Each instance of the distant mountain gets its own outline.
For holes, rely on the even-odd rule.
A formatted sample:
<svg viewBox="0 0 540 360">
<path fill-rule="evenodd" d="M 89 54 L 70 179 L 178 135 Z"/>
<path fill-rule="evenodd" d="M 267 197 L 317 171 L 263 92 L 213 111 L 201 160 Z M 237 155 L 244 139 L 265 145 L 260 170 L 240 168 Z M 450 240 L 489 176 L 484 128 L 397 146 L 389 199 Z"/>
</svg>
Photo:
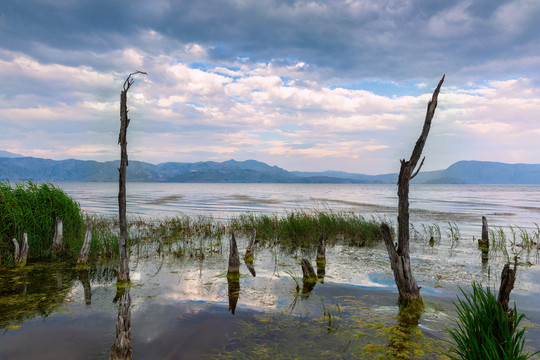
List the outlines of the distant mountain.
<svg viewBox="0 0 540 360">
<path fill-rule="evenodd" d="M 0 150 L 0 157 L 11 158 L 23 157 L 22 155 L 13 153 L 6 151 Z"/>
<path fill-rule="evenodd" d="M 345 183 L 396 184 L 398 174 L 367 175 L 335 171 L 313 172 L 290 172 L 276 166 L 271 166 L 262 162 L 251 160 L 243 161 L 229 160 L 221 163 L 212 161 L 192 163 L 169 162 L 156 165 L 137 161 L 130 161 L 127 170 L 127 180 L 133 182 L 205 182 L 228 183 Z M 0 156 L 0 180 L 21 181 L 26 180 L 60 182 L 113 182 L 118 180 L 119 161 L 100 162 L 69 159 L 60 161 L 28 157 L 16 157 L 12 156 Z M 511 164 L 475 161 L 460 161 L 443 170 L 422 172 L 411 182 L 429 184 L 540 184 L 540 165 L 524 164 Z"/>
<path fill-rule="evenodd" d="M 311 176 L 301 177 L 275 166 L 271 166 L 254 160 L 242 161 L 230 160 L 222 163 L 216 162 L 179 163 L 171 162 L 156 165 L 137 161 L 130 161 L 127 170 L 127 180 L 133 182 L 181 182 L 256 183 L 361 183 L 362 181 L 353 179 L 335 178 L 327 176 Z M 29 157 L 15 158 L 0 157 L 0 180 L 20 181 L 29 180 L 35 181 L 70 182 L 112 182 L 118 180 L 118 173 L 119 161 L 100 162 L 76 160 L 72 159 L 59 161 Z"/>
</svg>

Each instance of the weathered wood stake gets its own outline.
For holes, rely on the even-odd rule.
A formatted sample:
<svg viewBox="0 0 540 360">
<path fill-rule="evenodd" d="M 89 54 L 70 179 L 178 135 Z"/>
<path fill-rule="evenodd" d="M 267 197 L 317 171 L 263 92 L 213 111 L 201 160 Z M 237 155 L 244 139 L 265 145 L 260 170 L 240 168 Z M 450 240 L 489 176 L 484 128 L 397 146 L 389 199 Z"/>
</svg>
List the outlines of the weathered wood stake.
<svg viewBox="0 0 540 360">
<path fill-rule="evenodd" d="M 326 261 L 325 254 L 325 244 L 324 235 L 322 232 L 318 240 L 317 257 L 317 262 Z"/>
<path fill-rule="evenodd" d="M 388 253 L 395 280 L 399 293 L 399 300 L 400 306 L 408 307 L 410 304 L 416 308 L 423 308 L 423 303 L 420 294 L 420 290 L 412 273 L 410 264 L 409 233 L 409 183 L 419 172 L 426 157 L 424 157 L 417 168 L 430 128 L 437 104 L 438 95 L 441 87 L 444 81 L 445 76 L 443 76 L 435 90 L 430 101 L 428 102 L 425 120 L 421 134 L 416 143 L 409 160 L 402 159 L 398 180 L 398 237 L 397 246 L 394 244 L 389 227 L 385 224 L 381 225 L 383 236 Z"/>
<path fill-rule="evenodd" d="M 240 261 L 238 249 L 235 237 L 234 231 L 233 230 L 232 235 L 230 241 L 229 263 L 228 266 L 228 276 L 231 275 L 235 275 L 239 274 L 240 265 Z"/>
<path fill-rule="evenodd" d="M 83 264 L 87 262 L 91 243 L 92 237 L 92 224 L 88 224 L 86 229 L 84 242 L 80 252 L 79 255 L 77 263 L 79 264 Z"/>
<path fill-rule="evenodd" d="M 52 251 L 50 251 L 54 254 L 57 254 L 61 252 L 63 244 L 63 227 L 62 220 L 58 217 L 56 217 L 55 222 L 55 231 L 53 239 L 52 247 Z"/>
<path fill-rule="evenodd" d="M 128 75 L 123 85 L 123 90 L 120 97 L 120 130 L 118 142 L 121 148 L 121 161 L 119 171 L 119 192 L 118 196 L 119 210 L 119 225 L 120 229 L 119 246 L 120 265 L 117 275 L 119 281 L 129 281 L 128 251 L 127 238 L 126 200 L 126 169 L 128 165 L 127 142 L 127 130 L 130 120 L 128 117 L 127 102 L 127 93 L 129 89 L 134 82 L 131 75 L 140 74 L 146 74 L 145 72 L 137 71 Z"/>
<path fill-rule="evenodd" d="M 24 266 L 26 264 L 29 250 L 27 234 L 25 233 L 23 233 L 23 240 L 20 252 L 19 259 L 19 264 L 23 265 Z"/>
<path fill-rule="evenodd" d="M 19 261 L 20 253 L 20 248 L 17 240 L 15 239 L 17 238 L 13 238 L 12 241 L 14 245 L 14 262 L 18 262 Z"/>
<path fill-rule="evenodd" d="M 482 235 L 481 239 L 478 239 L 478 245 L 481 249 L 485 249 L 488 250 L 489 248 L 489 238 L 488 225 L 487 220 L 485 216 L 482 216 Z"/>
<path fill-rule="evenodd" d="M 303 275 L 303 279 L 304 281 L 308 281 L 317 282 L 318 279 L 316 274 L 311 264 L 308 260 L 304 258 L 304 259 L 301 260 L 301 264 Z"/>
<path fill-rule="evenodd" d="M 249 243 L 245 253 L 245 255 L 244 257 L 246 261 L 253 260 L 253 247 L 255 242 L 256 236 L 256 229 L 253 229 Z"/>
</svg>

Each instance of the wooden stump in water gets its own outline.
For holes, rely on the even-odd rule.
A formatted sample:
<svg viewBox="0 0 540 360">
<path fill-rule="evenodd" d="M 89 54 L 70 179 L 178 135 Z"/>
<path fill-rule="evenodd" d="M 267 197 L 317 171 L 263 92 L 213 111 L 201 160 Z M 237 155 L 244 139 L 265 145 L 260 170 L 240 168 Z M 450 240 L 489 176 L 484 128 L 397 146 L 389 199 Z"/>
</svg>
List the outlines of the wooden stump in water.
<svg viewBox="0 0 540 360">
<path fill-rule="evenodd" d="M 25 265 L 27 260 L 29 248 L 28 243 L 27 233 L 23 233 L 23 241 L 20 252 L 19 259 L 19 264 L 23 265 L 24 266 Z"/>
<path fill-rule="evenodd" d="M 14 245 L 14 257 L 13 257 L 15 265 L 22 266 L 24 266 L 26 263 L 29 249 L 28 244 L 27 234 L 25 232 L 23 235 L 23 240 L 22 245 L 20 248 L 18 242 L 15 237 L 14 239 L 13 237 L 12 241 Z"/>
<path fill-rule="evenodd" d="M 303 279 L 304 281 L 308 281 L 317 282 L 317 276 L 311 264 L 308 260 L 304 258 L 304 259 L 301 260 L 301 264 L 303 275 Z"/>
<path fill-rule="evenodd" d="M 517 258 L 514 265 L 514 269 L 510 269 L 510 265 L 506 263 L 502 271 L 501 278 L 501 282 L 498 296 L 497 301 L 502 308 L 505 312 L 509 312 L 509 308 L 508 306 L 510 295 L 515 283 L 517 267 Z"/>
<path fill-rule="evenodd" d="M 310 262 L 306 259 L 302 259 L 301 264 L 303 275 L 303 280 L 302 278 L 303 283 L 302 294 L 304 298 L 307 298 L 315 286 L 318 280 L 318 278 Z"/>
<path fill-rule="evenodd" d="M 56 217 L 55 224 L 55 231 L 53 239 L 52 248 L 52 252 L 53 254 L 57 254 L 61 252 L 62 248 L 63 236 L 63 227 L 62 220 L 58 217 Z"/>
<path fill-rule="evenodd" d="M 77 262 L 79 264 L 84 264 L 87 262 L 91 243 L 92 237 L 92 224 L 88 224 L 86 230 L 84 242 L 80 252 L 79 255 Z"/>
<path fill-rule="evenodd" d="M 17 240 L 15 239 L 17 238 L 13 238 L 12 241 L 14 245 L 14 256 L 13 258 L 15 263 L 19 263 L 18 262 L 20 255 L 20 248 Z"/>
<path fill-rule="evenodd" d="M 481 239 L 478 240 L 478 245 L 480 249 L 484 249 L 489 250 L 489 238 L 488 225 L 487 220 L 485 216 L 482 216 L 482 235 Z"/>
<path fill-rule="evenodd" d="M 231 275 L 235 275 L 239 274 L 240 265 L 240 261 L 238 249 L 235 237 L 234 231 L 233 230 L 232 235 L 230 241 L 229 263 L 228 266 L 228 276 Z"/>
<path fill-rule="evenodd" d="M 317 263 L 326 261 L 325 254 L 325 244 L 324 235 L 322 232 L 318 240 L 317 257 Z"/>
<path fill-rule="evenodd" d="M 255 242 L 256 236 L 256 229 L 253 229 L 249 243 L 244 256 L 245 260 L 247 261 L 251 260 L 252 261 L 254 256 L 253 253 L 253 247 Z"/>
</svg>

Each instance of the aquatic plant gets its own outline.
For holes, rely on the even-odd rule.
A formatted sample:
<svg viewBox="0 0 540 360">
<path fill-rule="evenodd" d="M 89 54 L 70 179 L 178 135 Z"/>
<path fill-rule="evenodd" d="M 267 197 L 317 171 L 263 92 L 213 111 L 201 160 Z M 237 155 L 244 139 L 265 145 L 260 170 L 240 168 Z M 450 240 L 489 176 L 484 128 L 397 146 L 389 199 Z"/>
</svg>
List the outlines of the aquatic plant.
<svg viewBox="0 0 540 360">
<path fill-rule="evenodd" d="M 51 257 L 51 247 L 54 234 L 54 224 L 57 216 L 63 221 L 63 230 L 64 254 L 70 256 L 76 254 L 82 245 L 84 232 L 84 224 L 79 204 L 71 199 L 63 190 L 49 183 L 38 184 L 30 181 L 23 183 L 11 184 L 7 182 L 0 182 L 0 263 L 7 264 L 13 264 L 13 253 L 12 238 L 22 239 L 23 233 L 28 234 L 29 258 L 42 259 Z"/>
<path fill-rule="evenodd" d="M 474 282 L 472 286 L 472 292 L 467 292 L 462 289 L 463 299 L 458 298 L 456 306 L 458 315 L 457 328 L 448 331 L 455 343 L 448 355 L 451 359 L 505 359 L 522 360 L 531 358 L 534 354 L 524 353 L 525 329 L 519 329 L 519 325 L 523 318 L 524 314 L 518 314 L 515 304 L 513 316 L 509 316 L 498 303 L 495 296 L 488 287 L 484 289 L 481 284 Z"/>
<path fill-rule="evenodd" d="M 453 242 L 459 240 L 460 236 L 460 231 L 456 223 L 454 222 L 448 221 L 448 226 L 445 231 L 447 235 Z"/>
</svg>

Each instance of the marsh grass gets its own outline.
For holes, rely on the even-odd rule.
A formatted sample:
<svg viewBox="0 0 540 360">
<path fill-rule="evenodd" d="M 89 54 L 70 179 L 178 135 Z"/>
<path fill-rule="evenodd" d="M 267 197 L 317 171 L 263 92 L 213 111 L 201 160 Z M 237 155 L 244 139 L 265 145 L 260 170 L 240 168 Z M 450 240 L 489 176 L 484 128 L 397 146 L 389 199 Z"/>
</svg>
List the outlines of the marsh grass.
<svg viewBox="0 0 540 360">
<path fill-rule="evenodd" d="M 353 245 L 365 245 L 383 240 L 379 220 L 373 219 L 369 220 L 358 214 L 351 212 L 335 212 L 328 210 L 326 211 L 293 211 L 284 216 L 257 214 L 243 214 L 231 220 L 230 225 L 232 229 L 248 233 L 254 229 L 256 230 L 259 243 L 278 243 L 286 246 L 290 245 L 304 247 L 316 246 L 320 234 L 324 233 L 327 244 L 331 244 L 341 241 Z"/>
<path fill-rule="evenodd" d="M 455 343 L 448 356 L 452 359 L 503 359 L 522 360 L 531 358 L 534 354 L 524 353 L 525 329 L 519 327 L 524 315 L 518 313 L 514 304 L 514 317 L 510 319 L 508 315 L 498 304 L 495 296 L 489 288 L 484 289 L 480 283 L 472 283 L 472 292 L 467 292 L 461 289 L 463 299 L 458 298 L 456 306 L 458 315 L 457 328 L 448 331 Z"/>
<path fill-rule="evenodd" d="M 62 218 L 63 224 L 64 256 L 70 256 L 76 253 L 82 245 L 84 228 L 83 219 L 79 204 L 71 199 L 63 190 L 51 184 L 45 183 L 39 185 L 30 181 L 23 183 L 17 183 L 13 185 L 8 182 L 0 182 L 0 264 L 13 264 L 13 250 L 12 239 L 16 238 L 20 243 L 24 232 L 28 235 L 29 259 L 50 259 L 54 257 L 51 253 L 51 247 L 54 234 L 54 225 L 56 217 Z"/>
<path fill-rule="evenodd" d="M 276 245 L 293 248 L 309 248 L 317 246 L 319 234 L 324 233 L 327 244 L 331 245 L 338 242 L 361 246 L 382 240 L 379 221 L 375 219 L 368 220 L 361 216 L 350 212 L 337 213 L 329 211 L 320 212 L 294 211 L 284 216 L 246 213 L 226 220 L 218 220 L 211 217 L 192 217 L 181 215 L 171 218 L 146 220 L 141 218 L 129 219 L 128 241 L 131 251 L 139 255 L 148 255 L 155 250 L 159 254 L 171 253 L 175 256 L 203 257 L 208 253 L 222 253 L 223 243 L 232 231 L 248 237 L 255 228 L 257 235 L 257 246 L 272 246 Z M 93 239 L 89 255 L 90 259 L 115 259 L 118 255 L 118 223 L 115 219 L 88 215 L 84 221 L 93 223 Z"/>
</svg>

